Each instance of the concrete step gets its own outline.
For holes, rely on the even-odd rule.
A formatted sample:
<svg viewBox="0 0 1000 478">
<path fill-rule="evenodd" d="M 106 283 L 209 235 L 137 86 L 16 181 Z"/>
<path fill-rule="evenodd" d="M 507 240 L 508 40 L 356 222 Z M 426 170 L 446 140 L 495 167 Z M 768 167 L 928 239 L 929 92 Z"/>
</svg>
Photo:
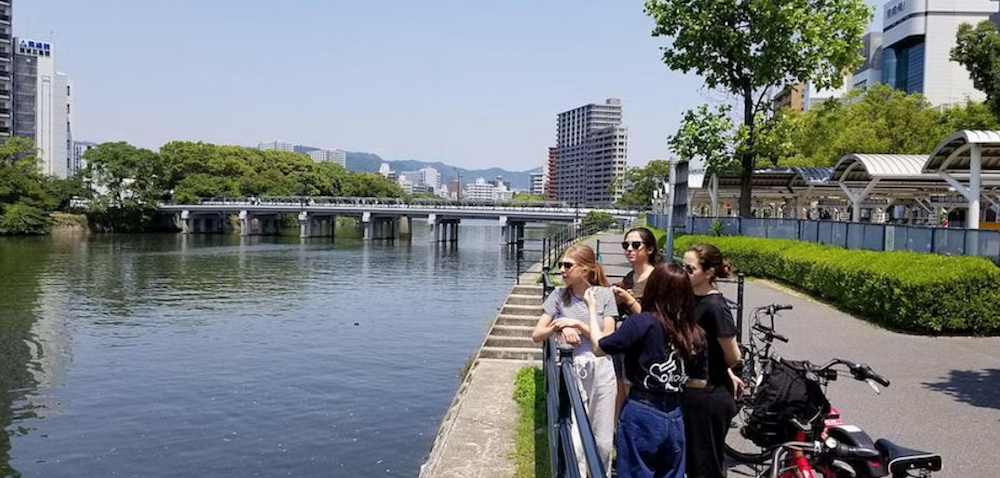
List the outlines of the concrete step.
<svg viewBox="0 0 1000 478">
<path fill-rule="evenodd" d="M 505 304 L 502 308 L 500 313 L 503 315 L 511 315 L 533 317 L 537 318 L 539 316 L 543 313 L 543 309 L 539 306 L 521 305 L 513 305 Z"/>
<path fill-rule="evenodd" d="M 542 299 L 541 295 L 528 295 L 512 294 L 507 297 L 506 304 L 511 305 L 521 305 L 540 306 L 542 303 Z"/>
<path fill-rule="evenodd" d="M 487 338 L 485 345 L 487 347 L 513 348 L 536 349 L 540 349 L 542 345 L 533 343 L 530 337 L 495 336 L 491 336 Z"/>
<path fill-rule="evenodd" d="M 520 326 L 533 328 L 537 324 L 538 317 L 537 317 L 507 315 L 500 315 L 497 319 L 496 326 Z"/>
<path fill-rule="evenodd" d="M 536 295 L 540 297 L 542 293 L 542 285 L 515 285 L 511 293 L 511 294 L 520 295 Z"/>
<path fill-rule="evenodd" d="M 542 360 L 542 351 L 540 347 L 536 349 L 514 348 L 492 347 L 488 346 L 481 349 L 480 358 L 491 359 L 524 360 Z"/>
<path fill-rule="evenodd" d="M 520 325 L 498 325 L 494 327 L 490 333 L 491 336 L 499 336 L 522 337 L 530 337 L 534 329 L 534 324 L 528 326 Z"/>
</svg>

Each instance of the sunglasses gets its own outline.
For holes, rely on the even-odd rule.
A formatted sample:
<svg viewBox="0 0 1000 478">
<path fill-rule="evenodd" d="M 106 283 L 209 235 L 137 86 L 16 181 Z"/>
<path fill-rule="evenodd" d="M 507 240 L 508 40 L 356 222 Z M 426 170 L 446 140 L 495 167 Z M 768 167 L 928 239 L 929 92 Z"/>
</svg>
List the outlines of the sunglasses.
<svg viewBox="0 0 1000 478">
<path fill-rule="evenodd" d="M 634 250 L 638 250 L 645 246 L 643 242 L 639 241 L 635 241 L 629 242 L 624 240 L 621 244 L 624 250 L 628 250 L 630 246 Z"/>
<path fill-rule="evenodd" d="M 563 261 L 565 262 L 558 262 L 557 264 L 560 269 L 565 270 L 569 270 L 573 268 L 576 264 L 572 262 L 567 262 Z"/>
</svg>

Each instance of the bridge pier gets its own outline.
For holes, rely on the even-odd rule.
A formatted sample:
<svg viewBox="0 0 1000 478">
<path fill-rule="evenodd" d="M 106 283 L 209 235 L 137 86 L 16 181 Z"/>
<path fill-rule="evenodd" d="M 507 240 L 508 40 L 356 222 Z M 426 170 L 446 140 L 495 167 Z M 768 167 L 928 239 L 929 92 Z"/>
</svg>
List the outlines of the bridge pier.
<svg viewBox="0 0 1000 478">
<path fill-rule="evenodd" d="M 240 235 L 243 236 L 248 236 L 252 234 L 253 217 L 252 214 L 245 210 L 241 210 L 239 213 Z"/>
</svg>

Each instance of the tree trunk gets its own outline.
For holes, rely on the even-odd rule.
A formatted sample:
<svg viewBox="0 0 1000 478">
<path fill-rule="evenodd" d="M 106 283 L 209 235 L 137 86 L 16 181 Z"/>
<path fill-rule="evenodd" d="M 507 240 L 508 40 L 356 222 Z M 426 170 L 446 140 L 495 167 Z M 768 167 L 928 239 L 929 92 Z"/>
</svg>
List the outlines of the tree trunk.
<svg viewBox="0 0 1000 478">
<path fill-rule="evenodd" d="M 754 127 L 753 106 L 753 92 L 750 86 L 746 85 L 743 92 L 744 100 L 744 120 L 748 133 L 748 138 L 746 146 L 742 155 L 741 190 L 739 205 L 739 209 L 740 217 L 751 217 L 752 189 L 752 178 L 755 160 L 753 149 L 756 131 Z"/>
</svg>

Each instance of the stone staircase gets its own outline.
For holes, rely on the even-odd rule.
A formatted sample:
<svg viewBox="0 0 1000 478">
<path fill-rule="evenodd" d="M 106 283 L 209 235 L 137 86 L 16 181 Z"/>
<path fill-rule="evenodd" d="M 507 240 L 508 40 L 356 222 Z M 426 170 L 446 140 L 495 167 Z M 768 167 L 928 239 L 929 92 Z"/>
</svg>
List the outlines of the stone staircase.
<svg viewBox="0 0 1000 478">
<path fill-rule="evenodd" d="M 517 285 L 512 290 L 495 321 L 480 352 L 479 358 L 490 359 L 523 360 L 541 360 L 542 356 L 541 345 L 534 343 L 531 339 L 531 334 L 538 319 L 542 312 L 542 287 L 538 285 Z"/>
</svg>

